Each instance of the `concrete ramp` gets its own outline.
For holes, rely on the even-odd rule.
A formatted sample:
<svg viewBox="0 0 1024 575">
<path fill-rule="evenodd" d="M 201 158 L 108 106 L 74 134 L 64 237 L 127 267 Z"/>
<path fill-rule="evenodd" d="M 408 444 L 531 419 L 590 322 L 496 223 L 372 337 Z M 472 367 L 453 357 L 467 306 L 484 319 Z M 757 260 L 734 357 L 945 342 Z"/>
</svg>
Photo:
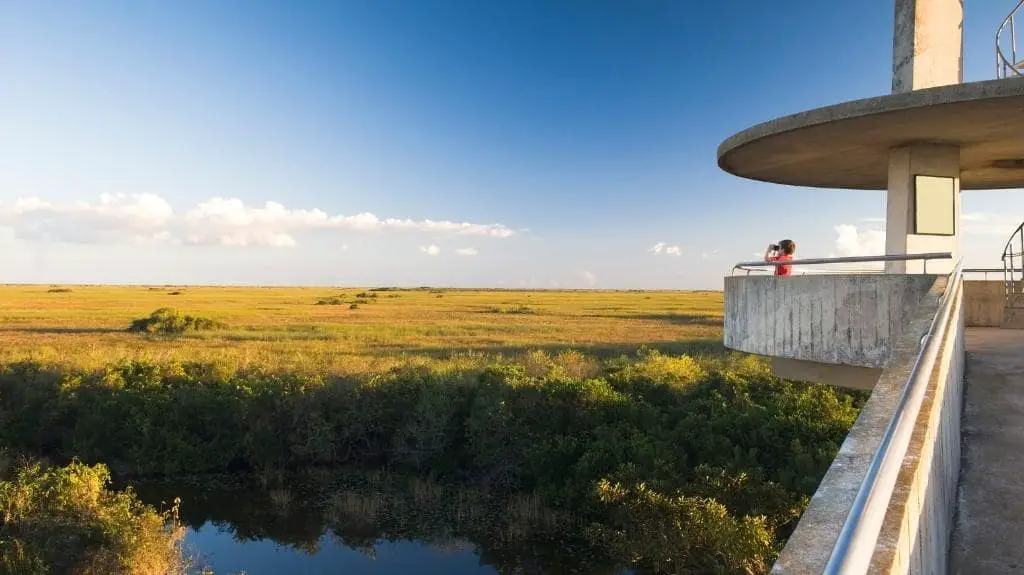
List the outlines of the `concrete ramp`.
<svg viewBox="0 0 1024 575">
<path fill-rule="evenodd" d="M 950 548 L 950 573 L 964 575 L 1024 574 L 1024 331 L 992 328 L 969 328 L 966 333 L 966 376 L 962 430 L 962 457 L 955 525 Z"/>
</svg>

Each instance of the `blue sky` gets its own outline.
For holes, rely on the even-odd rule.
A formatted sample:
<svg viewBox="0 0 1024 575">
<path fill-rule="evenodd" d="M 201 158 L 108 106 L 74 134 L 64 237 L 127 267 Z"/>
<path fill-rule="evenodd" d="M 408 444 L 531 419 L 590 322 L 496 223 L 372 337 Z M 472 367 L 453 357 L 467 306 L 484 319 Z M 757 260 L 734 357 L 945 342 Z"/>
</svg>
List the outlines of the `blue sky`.
<svg viewBox="0 0 1024 575">
<path fill-rule="evenodd" d="M 783 237 L 795 238 L 804 257 L 870 251 L 879 242 L 884 193 L 795 188 L 740 180 L 716 168 L 716 145 L 736 131 L 779 115 L 890 91 L 893 3 L 856 0 L 770 2 L 420 0 L 264 2 L 254 0 L 37 2 L 18 0 L 0 5 L 0 184 L 0 252 L 8 263 L 0 281 L 495 286 L 719 289 L 731 265 Z M 1016 191 L 965 192 L 962 209 L 973 218 L 962 244 L 970 265 L 996 265 L 1003 241 L 1024 214 L 1024 194 Z M 993 78 L 993 33 L 1012 2 L 967 2 L 965 17 L 965 81 Z"/>
</svg>

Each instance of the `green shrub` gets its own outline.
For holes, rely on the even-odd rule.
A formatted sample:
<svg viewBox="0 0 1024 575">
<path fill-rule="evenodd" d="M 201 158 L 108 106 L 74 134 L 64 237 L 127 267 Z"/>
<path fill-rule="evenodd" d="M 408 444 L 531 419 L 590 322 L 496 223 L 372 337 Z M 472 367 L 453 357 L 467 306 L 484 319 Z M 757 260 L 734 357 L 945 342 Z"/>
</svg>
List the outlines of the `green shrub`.
<svg viewBox="0 0 1024 575">
<path fill-rule="evenodd" d="M 643 483 L 627 485 L 602 480 L 598 483 L 597 490 L 600 501 L 607 506 L 609 515 L 608 526 L 600 525 L 591 528 L 591 538 L 613 550 L 614 555 L 624 557 L 656 573 L 758 574 L 767 572 L 777 552 L 776 540 L 765 517 L 736 517 L 714 499 L 681 495 L 668 495 L 655 491 Z"/>
<path fill-rule="evenodd" d="M 176 507 L 162 514 L 138 501 L 132 491 L 118 492 L 108 490 L 109 472 L 104 465 L 88 466 L 73 461 L 69 466 L 45 469 L 39 463 L 25 466 L 0 478 L 0 572 L 26 574 L 62 573 L 103 574 L 115 573 L 136 574 L 185 574 L 187 566 L 183 560 L 180 545 L 185 530 L 177 524 Z"/>
<path fill-rule="evenodd" d="M 343 297 L 335 296 L 330 296 L 330 297 L 319 299 L 316 303 L 316 305 L 341 305 L 345 303 Z"/>
<path fill-rule="evenodd" d="M 538 313 L 536 309 L 530 306 L 523 304 L 512 304 L 514 305 L 492 307 L 487 309 L 491 313 L 519 314 L 526 315 L 532 315 Z"/>
<path fill-rule="evenodd" d="M 48 293 L 69 293 L 73 291 L 71 288 L 61 287 L 54 287 L 47 290 Z"/>
<path fill-rule="evenodd" d="M 130 332 L 166 335 L 176 335 L 191 332 L 205 331 L 226 328 L 225 324 L 208 318 L 183 314 L 174 308 L 159 308 L 151 313 L 148 317 L 133 320 L 128 330 Z"/>
</svg>

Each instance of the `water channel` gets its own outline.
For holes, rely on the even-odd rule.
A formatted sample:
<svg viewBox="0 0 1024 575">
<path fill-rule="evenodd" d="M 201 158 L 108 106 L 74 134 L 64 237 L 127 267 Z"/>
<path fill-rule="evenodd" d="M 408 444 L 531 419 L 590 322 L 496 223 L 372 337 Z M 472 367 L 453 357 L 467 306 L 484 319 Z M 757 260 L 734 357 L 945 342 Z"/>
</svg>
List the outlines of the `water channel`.
<svg viewBox="0 0 1024 575">
<path fill-rule="evenodd" d="M 478 490 L 440 485 L 426 480 L 378 473 L 323 470 L 268 482 L 246 477 L 189 478 L 159 483 L 128 481 L 143 501 L 166 510 L 179 497 L 179 519 L 186 528 L 185 549 L 197 566 L 211 568 L 216 575 L 238 574 L 257 575 L 282 573 L 371 575 L 407 573 L 453 575 L 575 573 L 618 575 L 630 573 L 587 542 L 582 524 L 567 514 L 549 510 L 534 497 L 521 495 L 497 497 Z"/>
</svg>

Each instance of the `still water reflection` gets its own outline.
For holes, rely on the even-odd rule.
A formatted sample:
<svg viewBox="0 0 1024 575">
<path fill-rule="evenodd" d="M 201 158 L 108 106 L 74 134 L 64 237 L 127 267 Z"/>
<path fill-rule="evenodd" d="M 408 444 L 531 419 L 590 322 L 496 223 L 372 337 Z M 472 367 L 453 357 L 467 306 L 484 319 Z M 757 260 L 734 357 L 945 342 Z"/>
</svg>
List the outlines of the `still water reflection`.
<svg viewBox="0 0 1024 575">
<path fill-rule="evenodd" d="M 251 575 L 278 573 L 303 574 L 333 574 L 338 573 L 368 575 L 407 573 L 430 575 L 494 574 L 499 572 L 492 566 L 482 565 L 473 545 L 465 549 L 439 549 L 421 542 L 411 541 L 377 543 L 372 555 L 353 549 L 329 535 L 322 537 L 315 552 L 309 553 L 265 539 L 253 541 L 237 541 L 229 531 L 221 530 L 210 522 L 197 530 L 191 530 L 186 539 L 186 545 L 199 559 L 200 564 L 210 566 L 217 574 L 246 572 Z"/>
<path fill-rule="evenodd" d="M 584 523 L 572 515 L 552 510 L 535 497 L 526 495 L 498 496 L 476 489 L 446 486 L 424 480 L 378 472 L 319 470 L 261 483 L 252 478 L 204 478 L 160 484 L 131 482 L 142 500 L 166 510 L 175 497 L 180 497 L 180 520 L 189 530 L 185 543 L 190 556 L 219 575 L 244 572 L 249 575 L 342 573 L 354 575 L 408 573 L 466 575 L 497 574 L 587 573 L 597 575 L 619 575 L 627 571 L 586 540 Z"/>
</svg>

